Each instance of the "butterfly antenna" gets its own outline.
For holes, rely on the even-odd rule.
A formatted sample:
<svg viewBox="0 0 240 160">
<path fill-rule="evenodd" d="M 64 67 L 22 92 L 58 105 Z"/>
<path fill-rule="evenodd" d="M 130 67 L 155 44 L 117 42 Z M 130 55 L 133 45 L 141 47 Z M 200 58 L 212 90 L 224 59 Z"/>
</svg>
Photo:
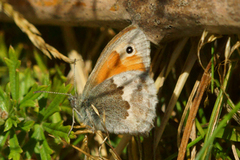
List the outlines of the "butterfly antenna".
<svg viewBox="0 0 240 160">
<path fill-rule="evenodd" d="M 44 93 L 57 94 L 62 95 L 73 96 L 71 94 L 67 93 L 54 92 L 50 91 L 35 91 L 32 93 Z"/>
</svg>

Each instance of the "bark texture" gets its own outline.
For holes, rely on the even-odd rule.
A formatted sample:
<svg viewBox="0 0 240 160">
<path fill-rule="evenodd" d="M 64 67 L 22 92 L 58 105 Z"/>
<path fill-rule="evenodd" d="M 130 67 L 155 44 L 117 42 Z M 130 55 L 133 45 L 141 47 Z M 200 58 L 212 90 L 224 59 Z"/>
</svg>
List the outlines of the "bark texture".
<svg viewBox="0 0 240 160">
<path fill-rule="evenodd" d="M 16 10 L 23 14 L 30 22 L 37 24 L 67 25 L 74 26 L 108 26 L 121 29 L 132 23 L 137 23 L 142 28 L 153 43 L 158 44 L 170 41 L 182 37 L 199 36 L 205 28 L 209 33 L 224 34 L 236 34 L 240 33 L 240 5 L 239 0 L 218 1 L 212 0 L 51 0 L 7 0 L 14 8 Z M 2 14 L 0 16 L 0 20 L 6 20 L 6 16 Z"/>
</svg>

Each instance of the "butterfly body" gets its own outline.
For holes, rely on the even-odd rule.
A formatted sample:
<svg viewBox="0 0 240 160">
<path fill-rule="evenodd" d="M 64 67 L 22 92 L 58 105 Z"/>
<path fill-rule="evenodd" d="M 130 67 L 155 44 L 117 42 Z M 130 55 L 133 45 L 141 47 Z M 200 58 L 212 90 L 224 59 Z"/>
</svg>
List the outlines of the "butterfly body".
<svg viewBox="0 0 240 160">
<path fill-rule="evenodd" d="M 74 97 L 70 99 L 72 106 L 76 110 L 80 121 L 89 126 L 94 130 L 100 130 L 111 133 L 120 134 L 147 134 L 153 126 L 153 121 L 156 116 L 155 109 L 157 102 L 156 91 L 153 79 L 149 77 L 150 59 L 150 43 L 143 32 L 136 26 L 132 25 L 121 32 L 113 38 L 105 48 L 96 64 L 96 65 L 89 77 L 82 94 L 81 97 Z"/>
</svg>

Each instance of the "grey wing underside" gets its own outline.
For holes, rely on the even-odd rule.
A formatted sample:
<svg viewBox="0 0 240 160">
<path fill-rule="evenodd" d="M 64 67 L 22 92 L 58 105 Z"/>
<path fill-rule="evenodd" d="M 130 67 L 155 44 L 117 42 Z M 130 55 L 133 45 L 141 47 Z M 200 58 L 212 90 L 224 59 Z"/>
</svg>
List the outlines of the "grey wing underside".
<svg viewBox="0 0 240 160">
<path fill-rule="evenodd" d="M 136 71 L 128 71 L 114 76 L 104 81 L 92 89 L 88 101 L 91 106 L 87 107 L 87 118 L 84 123 L 98 130 L 107 131 L 111 133 L 120 134 L 128 133 L 131 134 L 144 134 L 148 133 L 153 126 L 153 121 L 156 115 L 155 110 L 156 105 L 158 101 L 156 95 L 156 91 L 153 80 L 149 77 L 148 72 Z"/>
</svg>

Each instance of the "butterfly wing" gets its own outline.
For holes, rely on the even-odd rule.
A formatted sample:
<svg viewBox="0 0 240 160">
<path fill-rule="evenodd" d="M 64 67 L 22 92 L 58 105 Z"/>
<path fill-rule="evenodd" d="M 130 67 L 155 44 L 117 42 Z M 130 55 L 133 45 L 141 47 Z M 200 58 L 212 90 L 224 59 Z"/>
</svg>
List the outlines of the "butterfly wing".
<svg viewBox="0 0 240 160">
<path fill-rule="evenodd" d="M 133 134 L 144 134 L 148 133 L 153 126 L 153 121 L 155 117 L 155 108 L 158 101 L 156 97 L 156 91 L 153 80 L 149 76 L 147 72 L 137 71 L 127 71 L 114 76 L 104 81 L 100 84 L 95 87 L 91 90 L 90 95 L 82 104 L 79 109 L 81 113 L 86 112 L 86 118 L 82 120 L 87 124 L 87 125 L 99 130 L 106 131 L 106 130 L 111 133 L 120 134 L 126 133 Z"/>
<path fill-rule="evenodd" d="M 134 70 L 147 71 L 150 66 L 150 43 L 147 38 L 143 31 L 139 29 L 139 27 L 135 25 L 131 25 L 122 31 L 113 38 L 108 44 L 102 52 L 93 70 L 88 79 L 83 92 L 83 96 L 88 96 L 92 88 L 101 83 L 108 78 L 126 71 Z M 129 47 L 133 49 L 131 53 L 127 53 L 126 51 Z"/>
</svg>

